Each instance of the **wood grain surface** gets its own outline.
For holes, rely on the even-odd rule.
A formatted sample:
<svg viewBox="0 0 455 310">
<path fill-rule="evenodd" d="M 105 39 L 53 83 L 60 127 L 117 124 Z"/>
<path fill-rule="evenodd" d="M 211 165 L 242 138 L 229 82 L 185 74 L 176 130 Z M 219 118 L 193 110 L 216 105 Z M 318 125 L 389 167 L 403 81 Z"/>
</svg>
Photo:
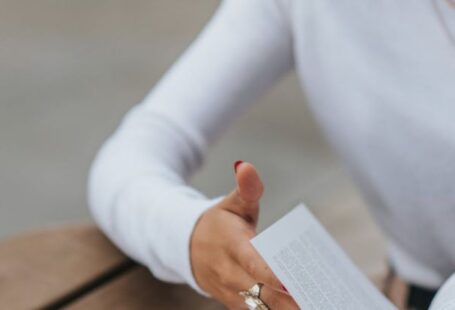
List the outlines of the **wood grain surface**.
<svg viewBox="0 0 455 310">
<path fill-rule="evenodd" d="M 76 225 L 74 226 L 56 227 L 11 238 L 0 242 L 0 304 L 2 309 L 14 310 L 41 309 L 196 309 L 216 310 L 221 308 L 215 302 L 201 297 L 186 286 L 165 284 L 153 278 L 150 272 L 132 262 L 114 246 L 98 229 L 91 225 Z"/>
<path fill-rule="evenodd" d="M 119 309 L 138 310 L 143 309 L 178 310 L 182 309 L 215 310 L 225 309 L 220 305 L 212 300 L 207 299 L 193 292 L 188 286 L 165 284 L 154 279 L 146 269 L 142 267 L 136 267 L 127 273 L 76 302 L 65 309 L 71 310 L 114 309 Z"/>
</svg>

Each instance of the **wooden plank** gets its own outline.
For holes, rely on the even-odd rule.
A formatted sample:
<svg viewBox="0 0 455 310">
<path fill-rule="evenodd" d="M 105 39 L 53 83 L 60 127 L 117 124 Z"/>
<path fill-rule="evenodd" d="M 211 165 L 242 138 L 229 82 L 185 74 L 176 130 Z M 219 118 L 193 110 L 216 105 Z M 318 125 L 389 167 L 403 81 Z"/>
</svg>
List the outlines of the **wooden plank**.
<svg viewBox="0 0 455 310">
<path fill-rule="evenodd" d="M 219 310 L 225 308 L 213 300 L 207 299 L 199 295 L 187 286 L 162 283 L 152 277 L 149 271 L 142 267 L 137 267 L 106 285 L 94 291 L 73 304 L 65 308 L 67 310 L 89 310 L 93 309 L 100 310 L 106 309 L 107 310 L 119 309 L 138 310 L 148 309 L 165 310 L 193 309 L 204 310 Z"/>
<path fill-rule="evenodd" d="M 2 306 L 10 310 L 21 309 L 31 309 L 42 308 L 59 300 L 70 294 L 128 261 L 126 257 L 110 243 L 102 233 L 92 225 L 75 225 L 73 226 L 57 227 L 23 235 L 0 242 L 0 299 Z"/>
</svg>

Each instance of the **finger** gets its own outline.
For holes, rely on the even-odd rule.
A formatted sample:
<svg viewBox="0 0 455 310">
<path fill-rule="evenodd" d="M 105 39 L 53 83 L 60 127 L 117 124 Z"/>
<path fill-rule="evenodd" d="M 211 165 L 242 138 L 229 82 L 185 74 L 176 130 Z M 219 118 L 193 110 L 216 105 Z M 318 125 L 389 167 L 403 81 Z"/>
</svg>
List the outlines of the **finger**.
<svg viewBox="0 0 455 310">
<path fill-rule="evenodd" d="M 295 302 L 290 295 L 278 292 L 268 287 L 263 286 L 259 297 L 271 310 L 282 309 L 291 310 L 295 309 L 299 309 L 298 305 Z"/>
<path fill-rule="evenodd" d="M 263 185 L 259 175 L 256 169 L 252 164 L 245 162 L 241 162 L 236 164 L 236 179 L 237 185 L 235 190 L 230 194 L 226 198 L 220 205 L 220 207 L 236 214 L 248 221 L 256 225 L 259 212 L 259 202 L 263 192 Z"/>
<path fill-rule="evenodd" d="M 263 283 L 273 289 L 279 291 L 286 292 L 281 283 L 267 264 L 254 248 L 249 241 L 241 243 L 237 248 L 234 255 L 236 260 L 249 276 L 258 282 Z"/>
<path fill-rule="evenodd" d="M 258 203 L 263 193 L 263 185 L 259 175 L 255 167 L 250 163 L 242 162 L 237 165 L 236 173 L 237 189 L 238 196 L 243 202 L 251 204 Z"/>
<path fill-rule="evenodd" d="M 236 261 L 232 261 L 227 267 L 223 268 L 222 272 L 218 276 L 217 282 L 220 286 L 219 289 L 222 293 L 221 294 L 223 303 L 230 309 L 246 309 L 244 298 L 239 293 L 243 291 L 246 291 L 253 286 L 256 282 L 240 267 Z"/>
<path fill-rule="evenodd" d="M 227 302 L 232 309 L 245 309 L 244 298 L 238 294 L 242 291 L 248 291 L 255 283 L 261 283 L 250 276 L 238 265 L 233 264 L 230 270 L 225 270 L 225 275 L 227 280 L 222 281 L 225 290 L 224 295 Z M 298 309 L 298 308 L 293 300 L 288 294 L 274 290 L 264 285 L 261 290 L 260 299 L 269 306 L 271 310 L 278 309 Z"/>
</svg>

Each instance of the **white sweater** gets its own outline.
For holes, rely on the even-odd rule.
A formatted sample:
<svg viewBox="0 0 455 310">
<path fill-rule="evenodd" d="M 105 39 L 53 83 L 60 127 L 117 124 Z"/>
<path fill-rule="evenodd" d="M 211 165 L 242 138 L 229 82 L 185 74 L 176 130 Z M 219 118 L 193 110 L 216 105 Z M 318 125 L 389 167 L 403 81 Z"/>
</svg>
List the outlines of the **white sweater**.
<svg viewBox="0 0 455 310">
<path fill-rule="evenodd" d="M 399 274 L 409 281 L 431 287 L 438 287 L 455 269 L 455 48 L 436 13 L 431 0 L 361 0 L 225 0 L 204 31 L 143 102 L 129 113 L 118 130 L 104 145 L 93 166 L 90 182 L 90 206 L 99 225 L 116 244 L 135 259 L 149 267 L 156 277 L 170 282 L 185 282 L 198 289 L 192 275 L 189 257 L 189 240 L 196 222 L 203 211 L 217 203 L 187 185 L 186 181 L 200 164 L 208 146 L 260 95 L 293 67 L 297 71 L 314 113 L 325 133 L 369 199 L 373 213 L 389 241 L 390 257 Z M 450 29 L 455 35 L 455 11 L 442 0 L 436 0 Z"/>
</svg>

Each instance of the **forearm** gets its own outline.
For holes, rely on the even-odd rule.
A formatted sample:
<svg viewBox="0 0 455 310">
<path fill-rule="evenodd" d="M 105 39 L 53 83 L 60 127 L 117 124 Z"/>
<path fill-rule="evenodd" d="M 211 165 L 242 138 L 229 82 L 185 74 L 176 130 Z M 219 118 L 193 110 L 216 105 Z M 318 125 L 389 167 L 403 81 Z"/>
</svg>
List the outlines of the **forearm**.
<svg viewBox="0 0 455 310">
<path fill-rule="evenodd" d="M 189 240 L 194 224 L 204 210 L 216 203 L 206 198 L 200 193 L 185 185 L 185 179 L 200 164 L 201 146 L 197 146 L 174 125 L 170 121 L 151 114 L 144 110 L 144 106 L 139 106 L 129 114 L 117 132 L 104 146 L 93 166 L 90 183 L 90 203 L 95 219 L 110 238 L 131 257 L 150 268 L 157 278 L 173 282 L 186 282 L 194 285 L 189 266 L 188 249 Z"/>
</svg>

